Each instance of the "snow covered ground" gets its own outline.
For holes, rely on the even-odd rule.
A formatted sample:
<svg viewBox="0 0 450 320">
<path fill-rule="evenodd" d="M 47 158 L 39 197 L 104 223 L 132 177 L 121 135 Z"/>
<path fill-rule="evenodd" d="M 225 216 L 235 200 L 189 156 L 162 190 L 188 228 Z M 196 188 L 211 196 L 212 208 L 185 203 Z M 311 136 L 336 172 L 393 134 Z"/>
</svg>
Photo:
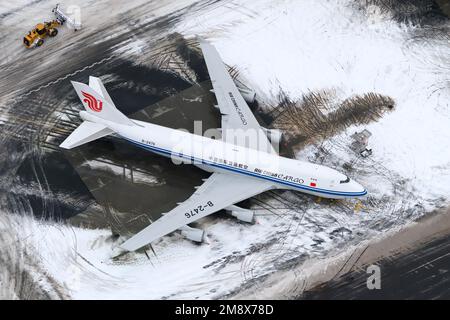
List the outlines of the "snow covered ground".
<svg viewBox="0 0 450 320">
<path fill-rule="evenodd" d="M 323 89 L 335 89 L 342 98 L 371 91 L 392 97 L 396 104 L 396 111 L 376 123 L 366 126 L 373 134 L 371 144 L 376 151 L 372 160 L 410 180 L 420 194 L 433 198 L 450 194 L 449 154 L 450 134 L 449 126 L 450 108 L 448 104 L 449 80 L 447 62 L 450 49 L 447 39 L 439 37 L 415 41 L 415 27 L 395 23 L 387 16 L 373 16 L 379 14 L 378 10 L 356 11 L 351 1 L 336 1 L 322 2 L 305 1 L 261 1 L 251 6 L 245 4 L 235 11 L 224 8 L 208 15 L 186 20 L 178 29 L 188 35 L 199 34 L 214 42 L 225 61 L 231 65 L 236 64 L 252 84 L 257 85 L 259 94 L 273 105 L 281 87 L 292 98 L 299 98 L 305 94 Z M 346 157 L 347 150 L 340 151 L 338 141 L 361 128 L 352 128 L 334 141 L 327 142 L 327 146 L 342 157 Z M 383 192 L 385 186 L 367 182 L 369 191 Z M 297 156 L 303 159 L 308 158 L 308 153 L 302 152 Z M 358 179 L 366 183 L 364 175 Z"/>
<path fill-rule="evenodd" d="M 28 221 L 24 240 L 39 258 L 41 264 L 65 289 L 70 297 L 77 299 L 190 298 L 212 299 L 231 295 L 241 289 L 256 286 L 267 276 L 299 264 L 312 257 L 327 257 L 349 246 L 374 237 L 392 228 L 403 225 L 450 202 L 450 122 L 448 60 L 450 49 L 448 38 L 438 32 L 427 37 L 418 37 L 422 32 L 419 27 L 395 22 L 390 15 L 371 8 L 360 8 L 351 0 L 320 1 L 314 0 L 267 0 L 253 1 L 235 0 L 186 15 L 184 19 L 173 26 L 173 30 L 189 37 L 199 35 L 213 42 L 228 65 L 235 65 L 257 90 L 258 98 L 267 105 L 276 105 L 280 87 L 294 100 L 308 93 L 324 89 L 336 91 L 340 99 L 368 92 L 381 93 L 395 99 L 395 110 L 378 121 L 363 127 L 352 127 L 321 144 L 329 153 L 324 163 L 338 169 L 346 162 L 351 162 L 355 169 L 350 175 L 366 187 L 369 193 L 360 211 L 352 212 L 356 202 L 318 203 L 312 198 L 290 192 L 270 194 L 259 197 L 265 204 L 253 206 L 259 213 L 259 224 L 251 226 L 217 216 L 205 218 L 202 224 L 207 230 L 209 244 L 198 246 L 174 234 L 154 244 L 155 255 L 132 254 L 116 259 L 110 257 L 114 247 L 109 230 L 87 230 L 53 223 Z M 369 142 L 374 154 L 366 160 L 359 159 L 348 147 L 351 133 L 365 128 L 374 133 Z M 297 154 L 298 159 L 314 161 L 320 145 L 311 145 Z"/>
</svg>

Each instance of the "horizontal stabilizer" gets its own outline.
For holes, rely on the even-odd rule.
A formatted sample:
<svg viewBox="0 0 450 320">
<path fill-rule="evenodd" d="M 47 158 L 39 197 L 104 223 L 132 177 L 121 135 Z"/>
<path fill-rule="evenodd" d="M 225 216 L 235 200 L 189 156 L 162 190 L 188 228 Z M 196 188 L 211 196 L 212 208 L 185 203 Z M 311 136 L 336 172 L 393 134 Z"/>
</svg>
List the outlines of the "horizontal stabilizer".
<svg viewBox="0 0 450 320">
<path fill-rule="evenodd" d="M 61 147 L 66 149 L 70 149 L 103 137 L 113 133 L 113 131 L 105 126 L 101 124 L 87 121 L 85 121 L 70 134 L 60 146 Z"/>
</svg>

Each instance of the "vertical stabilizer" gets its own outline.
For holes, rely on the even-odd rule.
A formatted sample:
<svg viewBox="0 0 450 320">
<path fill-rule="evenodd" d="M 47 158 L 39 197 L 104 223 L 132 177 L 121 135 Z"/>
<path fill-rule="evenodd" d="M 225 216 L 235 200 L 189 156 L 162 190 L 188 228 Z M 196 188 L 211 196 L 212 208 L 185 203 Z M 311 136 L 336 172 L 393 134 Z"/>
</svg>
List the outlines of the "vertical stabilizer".
<svg viewBox="0 0 450 320">
<path fill-rule="evenodd" d="M 107 98 L 102 95 L 93 88 L 85 84 L 73 81 L 71 82 L 75 89 L 87 112 L 105 120 L 106 120 L 120 124 L 134 126 L 132 125 L 136 125 L 128 118 L 123 114 L 112 104 L 107 100 L 111 100 L 108 94 Z M 104 89 L 103 85 L 97 87 L 100 91 Z M 97 86 L 100 83 L 96 82 Z"/>
</svg>

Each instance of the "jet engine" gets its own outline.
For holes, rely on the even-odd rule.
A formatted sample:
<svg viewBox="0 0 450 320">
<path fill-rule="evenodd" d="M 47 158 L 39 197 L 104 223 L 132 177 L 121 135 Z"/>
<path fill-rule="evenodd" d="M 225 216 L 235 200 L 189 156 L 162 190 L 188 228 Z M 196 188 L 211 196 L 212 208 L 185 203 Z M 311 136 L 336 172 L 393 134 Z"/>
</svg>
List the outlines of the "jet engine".
<svg viewBox="0 0 450 320">
<path fill-rule="evenodd" d="M 255 214 L 253 210 L 244 209 L 234 205 L 227 207 L 226 209 L 230 214 L 238 219 L 238 220 L 249 223 L 254 223 L 255 221 Z"/>
<path fill-rule="evenodd" d="M 200 243 L 204 241 L 205 233 L 205 231 L 201 229 L 193 228 L 192 228 L 188 226 L 183 226 L 185 227 L 180 228 L 181 234 L 187 239 L 195 242 L 199 242 Z"/>
</svg>

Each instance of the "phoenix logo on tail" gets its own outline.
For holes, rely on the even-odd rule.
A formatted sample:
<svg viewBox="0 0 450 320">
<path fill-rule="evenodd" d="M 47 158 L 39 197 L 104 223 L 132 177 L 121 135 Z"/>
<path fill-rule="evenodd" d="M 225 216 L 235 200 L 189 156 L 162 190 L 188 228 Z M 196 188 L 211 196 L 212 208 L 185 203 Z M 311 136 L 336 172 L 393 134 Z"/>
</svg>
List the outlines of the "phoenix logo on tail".
<svg viewBox="0 0 450 320">
<path fill-rule="evenodd" d="M 87 103 L 89 108 L 95 112 L 100 112 L 102 109 L 102 101 L 98 100 L 93 96 L 83 91 L 81 92 L 85 98 L 84 100 L 82 101 Z"/>
</svg>

